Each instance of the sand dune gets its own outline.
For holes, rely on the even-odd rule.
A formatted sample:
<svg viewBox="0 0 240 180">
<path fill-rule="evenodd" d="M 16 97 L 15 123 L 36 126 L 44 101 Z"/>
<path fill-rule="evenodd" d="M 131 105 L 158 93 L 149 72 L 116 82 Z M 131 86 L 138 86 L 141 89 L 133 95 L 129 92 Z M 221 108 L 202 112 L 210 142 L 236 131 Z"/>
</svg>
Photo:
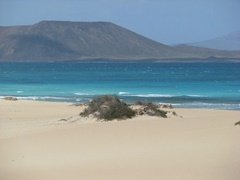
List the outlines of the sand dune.
<svg viewBox="0 0 240 180">
<path fill-rule="evenodd" d="M 150 180 L 154 179 L 175 180 L 238 180 L 240 176 L 240 157 L 239 159 L 240 145 L 239 141 L 240 135 L 240 126 L 234 126 L 234 123 L 240 120 L 240 111 L 234 111 L 179 109 L 175 110 L 183 117 L 173 117 L 165 119 L 144 116 L 125 121 L 103 122 L 96 122 L 92 119 L 83 119 L 78 117 L 81 107 L 73 106 L 67 103 L 33 102 L 35 101 L 18 101 L 14 102 L 1 100 L 0 103 L 0 180 L 53 180 L 78 179 L 90 180 L 125 179 Z M 58 120 L 70 118 L 67 122 Z"/>
</svg>

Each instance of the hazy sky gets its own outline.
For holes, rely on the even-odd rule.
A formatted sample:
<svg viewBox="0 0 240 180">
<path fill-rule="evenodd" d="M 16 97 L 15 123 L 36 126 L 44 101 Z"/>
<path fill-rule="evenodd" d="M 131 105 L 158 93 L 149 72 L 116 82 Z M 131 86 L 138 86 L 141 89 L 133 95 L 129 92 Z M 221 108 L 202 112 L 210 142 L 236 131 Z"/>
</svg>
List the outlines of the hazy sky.
<svg viewBox="0 0 240 180">
<path fill-rule="evenodd" d="M 42 20 L 60 20 L 83 21 L 110 21 L 130 29 L 160 42 L 168 44 L 173 44 L 199 41 L 204 40 L 235 31 L 240 31 L 240 0 L 0 0 L 0 25 L 3 26 L 9 25 L 32 24 Z"/>
</svg>

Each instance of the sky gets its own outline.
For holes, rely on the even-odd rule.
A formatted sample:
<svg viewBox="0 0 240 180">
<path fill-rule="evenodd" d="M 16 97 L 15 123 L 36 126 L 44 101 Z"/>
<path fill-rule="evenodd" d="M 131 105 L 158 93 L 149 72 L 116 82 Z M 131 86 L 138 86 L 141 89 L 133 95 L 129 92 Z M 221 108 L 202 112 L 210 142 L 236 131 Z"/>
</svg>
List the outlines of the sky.
<svg viewBox="0 0 240 180">
<path fill-rule="evenodd" d="M 159 42 L 172 45 L 176 44 L 196 42 L 206 40 L 236 31 L 240 31 L 240 0 L 0 0 L 0 26 L 23 25 L 33 24 L 43 20 L 58 20 L 81 21 L 109 21 L 122 26 Z"/>
</svg>

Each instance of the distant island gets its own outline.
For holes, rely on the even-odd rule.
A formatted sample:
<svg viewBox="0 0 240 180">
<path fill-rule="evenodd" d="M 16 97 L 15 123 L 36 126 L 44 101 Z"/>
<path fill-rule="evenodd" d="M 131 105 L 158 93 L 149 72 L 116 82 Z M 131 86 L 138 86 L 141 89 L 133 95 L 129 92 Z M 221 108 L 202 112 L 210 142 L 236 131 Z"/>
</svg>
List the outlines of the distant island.
<svg viewBox="0 0 240 180">
<path fill-rule="evenodd" d="M 160 60 L 183 59 L 200 59 L 215 58 L 236 59 L 240 59 L 240 51 L 231 51 L 211 49 L 191 46 L 192 45 L 186 45 L 170 46 L 154 41 L 136 33 L 112 23 L 108 22 L 81 22 L 59 21 L 42 21 L 33 25 L 16 26 L 0 27 L 0 61 L 59 61 L 82 60 L 96 59 L 117 60 L 135 60 L 156 59 Z"/>
<path fill-rule="evenodd" d="M 199 47 L 203 47 L 215 49 L 224 50 L 232 50 L 230 51 L 236 50 L 240 50 L 240 31 L 238 31 L 228 34 L 215 38 L 204 41 L 188 44 L 190 45 Z"/>
</svg>

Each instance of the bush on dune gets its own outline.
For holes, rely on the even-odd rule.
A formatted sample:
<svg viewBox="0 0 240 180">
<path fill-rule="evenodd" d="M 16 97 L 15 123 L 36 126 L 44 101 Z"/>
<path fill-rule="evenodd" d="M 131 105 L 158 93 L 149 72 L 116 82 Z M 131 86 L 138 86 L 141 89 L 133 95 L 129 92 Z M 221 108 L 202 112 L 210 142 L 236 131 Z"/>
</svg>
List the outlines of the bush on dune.
<svg viewBox="0 0 240 180">
<path fill-rule="evenodd" d="M 163 110 L 159 109 L 159 106 L 155 104 L 151 103 L 147 103 L 139 101 L 135 103 L 137 104 L 135 105 L 138 105 L 142 107 L 142 108 L 139 109 L 138 112 L 139 115 L 143 115 L 145 114 L 151 116 L 157 116 L 165 118 L 167 118 L 167 112 Z"/>
<path fill-rule="evenodd" d="M 137 115 L 142 115 L 155 116 L 165 118 L 167 118 L 167 113 L 169 112 L 160 109 L 160 106 L 152 103 L 138 102 L 136 103 L 137 107 L 135 106 L 130 107 L 130 106 L 115 96 L 107 95 L 103 96 L 101 96 L 94 99 L 90 102 L 87 105 L 87 106 L 84 111 L 80 113 L 80 116 L 85 117 L 92 116 L 98 119 L 101 119 L 105 121 L 110 121 L 114 119 L 126 119 L 131 118 Z"/>
<path fill-rule="evenodd" d="M 109 121 L 115 119 L 125 119 L 134 117 L 136 114 L 136 112 L 130 108 L 127 104 L 119 100 L 117 97 L 113 96 L 109 96 L 105 95 L 107 96 L 101 96 L 94 99 L 89 103 L 87 108 L 81 113 L 80 114 L 81 116 L 86 117 L 90 115 L 92 115 L 97 118 L 100 119 L 104 119 L 102 120 Z"/>
</svg>

